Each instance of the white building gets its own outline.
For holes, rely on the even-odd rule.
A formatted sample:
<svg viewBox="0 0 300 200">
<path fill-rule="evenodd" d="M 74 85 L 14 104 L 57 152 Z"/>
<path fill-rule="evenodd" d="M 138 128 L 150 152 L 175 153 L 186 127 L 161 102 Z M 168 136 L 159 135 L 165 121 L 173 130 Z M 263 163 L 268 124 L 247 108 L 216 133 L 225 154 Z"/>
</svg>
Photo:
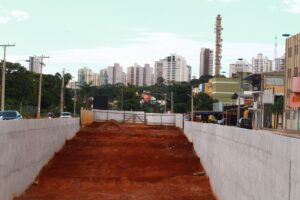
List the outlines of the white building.
<svg viewBox="0 0 300 200">
<path fill-rule="evenodd" d="M 251 67 L 252 68 L 250 63 L 248 63 L 243 60 L 238 60 L 237 62 L 229 65 L 229 77 L 234 77 L 232 76 L 236 75 L 241 72 L 252 72 L 252 71 Z"/>
<path fill-rule="evenodd" d="M 79 85 L 83 85 L 85 83 L 89 84 L 93 84 L 93 74 L 92 70 L 86 67 L 79 69 L 78 72 L 78 79 Z"/>
<path fill-rule="evenodd" d="M 153 85 L 152 84 L 152 78 L 153 70 L 152 66 L 151 68 L 149 64 L 145 64 L 144 67 L 143 80 L 143 84 L 147 86 Z"/>
<path fill-rule="evenodd" d="M 252 61 L 253 73 L 257 73 L 270 72 L 272 71 L 272 60 L 269 60 L 268 57 L 263 57 L 263 54 L 261 53 L 259 53 L 255 59 L 253 56 Z"/>
<path fill-rule="evenodd" d="M 115 84 L 122 83 L 122 76 L 123 68 L 117 63 L 115 63 L 114 66 L 111 66 L 107 67 L 108 84 L 114 85 Z"/>
<path fill-rule="evenodd" d="M 139 86 L 143 86 L 144 84 L 144 67 L 139 66 L 138 64 L 134 64 L 134 66 L 128 67 L 127 70 L 127 84 Z"/>
<path fill-rule="evenodd" d="M 213 58 L 214 60 L 213 50 L 212 50 L 208 48 L 201 48 L 200 57 L 200 63 L 199 74 L 199 78 L 204 75 L 209 75 L 213 76 Z"/>
<path fill-rule="evenodd" d="M 96 73 L 93 73 L 92 87 L 93 86 L 100 86 L 100 74 Z"/>
<path fill-rule="evenodd" d="M 284 71 L 285 69 L 285 54 L 284 56 L 277 58 L 274 59 L 275 70 L 278 71 Z"/>
<path fill-rule="evenodd" d="M 155 62 L 155 66 L 154 73 L 155 77 L 155 82 L 157 82 L 157 78 L 161 77 L 167 81 L 168 82 L 173 82 L 171 81 L 180 82 L 188 82 L 190 79 L 190 68 L 187 66 L 185 58 L 181 56 L 175 54 L 171 54 L 171 55 L 165 58 Z"/>
<path fill-rule="evenodd" d="M 42 64 L 41 63 L 41 58 L 36 56 L 33 56 L 29 57 L 29 71 L 36 73 L 40 73 L 41 71 Z"/>
</svg>

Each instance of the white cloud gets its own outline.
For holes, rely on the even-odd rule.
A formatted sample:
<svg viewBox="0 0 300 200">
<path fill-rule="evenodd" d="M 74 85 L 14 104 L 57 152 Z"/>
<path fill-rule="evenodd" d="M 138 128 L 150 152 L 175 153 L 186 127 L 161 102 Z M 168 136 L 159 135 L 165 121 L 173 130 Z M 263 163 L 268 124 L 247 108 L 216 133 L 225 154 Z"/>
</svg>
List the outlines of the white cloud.
<svg viewBox="0 0 300 200">
<path fill-rule="evenodd" d="M 188 64 L 192 66 L 193 70 L 192 75 L 198 75 L 200 58 L 200 51 L 201 47 L 214 48 L 214 42 L 205 42 L 192 38 L 172 33 L 160 32 L 162 33 L 144 33 L 139 37 L 128 41 L 128 44 L 121 47 L 100 46 L 97 48 L 83 48 L 44 52 L 51 57 L 45 61 L 47 65 L 44 72 L 53 74 L 58 71 L 61 71 L 63 67 L 66 67 L 67 72 L 72 74 L 75 77 L 77 77 L 77 71 L 79 67 L 86 66 L 92 68 L 96 72 L 116 62 L 120 63 L 124 68 L 125 73 L 127 67 L 137 63 L 141 65 L 148 63 L 153 66 L 154 62 L 169 55 L 172 53 L 176 53 L 185 57 Z M 239 58 L 243 58 L 251 62 L 251 58 L 258 53 L 262 53 L 272 59 L 273 57 L 274 45 L 272 44 L 228 43 L 225 41 L 223 45 L 222 71 L 228 71 L 229 64 L 235 62 Z M 17 60 L 26 59 L 27 56 L 19 56 L 10 59 Z M 284 48 L 281 46 L 278 47 L 278 55 L 282 55 Z"/>
<path fill-rule="evenodd" d="M 1 10 L 0 13 L 0 24 L 8 23 L 10 21 L 14 20 L 21 21 L 28 20 L 29 18 L 29 14 L 27 12 L 20 10 L 14 9 L 16 10 L 7 11 L 9 10 Z"/>
<path fill-rule="evenodd" d="M 300 0 L 283 0 L 283 4 L 285 4 L 285 10 L 292 13 L 300 13 Z"/>
<path fill-rule="evenodd" d="M 22 20 L 28 20 L 29 18 L 29 14 L 27 12 L 20 10 L 14 10 L 10 12 L 11 16 L 17 20 L 21 21 Z"/>
</svg>

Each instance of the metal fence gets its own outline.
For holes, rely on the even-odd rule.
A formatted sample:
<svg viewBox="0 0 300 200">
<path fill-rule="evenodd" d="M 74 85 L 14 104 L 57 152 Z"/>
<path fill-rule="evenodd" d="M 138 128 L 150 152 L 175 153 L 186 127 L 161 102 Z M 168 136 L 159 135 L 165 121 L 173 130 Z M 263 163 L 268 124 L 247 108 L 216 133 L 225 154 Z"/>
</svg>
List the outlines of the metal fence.
<svg viewBox="0 0 300 200">
<path fill-rule="evenodd" d="M 182 114 L 164 113 L 148 113 L 136 111 L 122 111 L 102 110 L 98 110 L 94 109 L 93 112 L 93 121 L 99 122 L 113 119 L 119 122 L 136 123 L 142 123 L 148 125 L 154 125 L 177 126 L 181 128 L 183 128 L 183 116 Z"/>
</svg>

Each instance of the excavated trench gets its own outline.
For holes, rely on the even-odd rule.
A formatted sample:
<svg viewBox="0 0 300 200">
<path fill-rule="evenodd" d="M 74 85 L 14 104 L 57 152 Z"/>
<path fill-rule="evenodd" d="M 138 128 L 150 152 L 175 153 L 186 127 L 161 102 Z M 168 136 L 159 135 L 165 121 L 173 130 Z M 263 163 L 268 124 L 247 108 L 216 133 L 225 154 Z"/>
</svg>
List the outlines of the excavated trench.
<svg viewBox="0 0 300 200">
<path fill-rule="evenodd" d="M 15 199 L 18 200 L 92 200 L 168 200 L 175 200 L 179 199 L 192 200 L 216 200 L 213 196 L 208 177 L 203 173 L 203 169 L 192 147 L 180 130 L 174 127 L 156 126 L 149 126 L 133 124 L 119 124 L 114 121 L 109 121 L 105 123 L 93 123 L 92 125 L 82 128 L 72 140 L 68 141 L 61 151 L 55 154 L 52 160 L 44 168 L 33 185 L 20 197 Z"/>
</svg>

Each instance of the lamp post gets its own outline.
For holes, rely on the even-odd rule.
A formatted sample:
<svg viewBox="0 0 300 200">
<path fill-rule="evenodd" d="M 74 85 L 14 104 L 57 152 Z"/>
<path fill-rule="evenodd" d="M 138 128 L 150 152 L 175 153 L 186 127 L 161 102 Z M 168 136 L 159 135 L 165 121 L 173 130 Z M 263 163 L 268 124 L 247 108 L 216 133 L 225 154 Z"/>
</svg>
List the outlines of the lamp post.
<svg viewBox="0 0 300 200">
<path fill-rule="evenodd" d="M 12 47 L 16 45 L 14 43 L 13 45 L 7 44 L 3 44 L 5 45 L 0 45 L 1 46 L 4 48 L 3 64 L 2 71 L 2 84 L 1 99 L 1 111 L 4 111 L 5 109 L 5 82 L 6 66 L 6 48 L 8 47 Z"/>
<path fill-rule="evenodd" d="M 39 91 L 38 98 L 37 113 L 37 118 L 40 118 L 41 105 L 41 101 L 42 85 L 42 71 L 43 65 L 46 65 L 43 63 L 43 59 L 46 58 L 50 58 L 49 56 L 45 56 L 41 55 L 43 56 L 39 57 L 41 59 L 40 64 L 41 64 L 41 68 L 39 80 Z"/>
</svg>

